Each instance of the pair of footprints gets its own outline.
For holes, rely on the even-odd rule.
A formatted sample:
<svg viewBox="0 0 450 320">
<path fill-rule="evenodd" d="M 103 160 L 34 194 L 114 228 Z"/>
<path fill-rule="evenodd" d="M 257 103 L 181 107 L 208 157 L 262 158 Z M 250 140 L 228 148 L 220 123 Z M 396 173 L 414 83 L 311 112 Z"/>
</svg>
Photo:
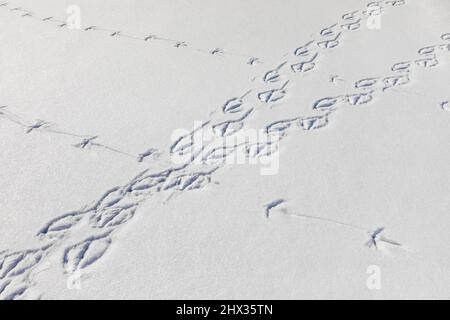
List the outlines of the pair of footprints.
<svg viewBox="0 0 450 320">
<path fill-rule="evenodd" d="M 363 105 L 373 101 L 374 94 L 378 89 L 377 85 L 381 85 L 381 90 L 385 91 L 392 88 L 405 85 L 411 81 L 407 74 L 405 75 L 398 75 L 381 78 L 365 78 L 355 82 L 355 88 L 364 90 L 361 92 L 331 97 L 322 98 L 314 102 L 312 108 L 316 110 L 333 112 L 340 103 L 346 103 L 353 106 Z"/>
<path fill-rule="evenodd" d="M 316 66 L 316 61 L 319 55 L 318 52 L 311 53 L 307 47 L 311 42 L 304 46 L 297 48 L 295 52 L 296 55 L 302 57 L 301 61 L 291 64 L 290 65 L 290 70 L 295 73 L 305 73 L 313 70 Z M 266 72 L 263 77 L 263 81 L 266 83 L 274 83 L 280 81 L 281 77 L 281 73 L 280 72 L 283 67 L 287 64 L 287 60 L 279 65 L 275 68 Z"/>
<path fill-rule="evenodd" d="M 291 128 L 296 125 L 298 127 L 308 131 L 322 128 L 328 125 L 329 121 L 328 118 L 330 113 L 325 113 L 317 116 L 299 117 L 276 121 L 266 126 L 265 131 L 269 136 L 282 137 L 286 136 L 287 132 Z"/>
</svg>

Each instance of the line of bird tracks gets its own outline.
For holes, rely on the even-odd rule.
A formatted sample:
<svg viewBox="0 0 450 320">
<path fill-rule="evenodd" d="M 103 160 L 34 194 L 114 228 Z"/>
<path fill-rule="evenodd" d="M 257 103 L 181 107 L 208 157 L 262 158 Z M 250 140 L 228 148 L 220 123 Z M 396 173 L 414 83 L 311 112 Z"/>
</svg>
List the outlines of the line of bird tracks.
<svg viewBox="0 0 450 320">
<path fill-rule="evenodd" d="M 182 52 L 186 50 L 217 57 L 226 57 L 233 58 L 246 63 L 247 65 L 252 66 L 265 63 L 264 60 L 256 55 L 250 55 L 236 52 L 232 50 L 227 50 L 222 48 L 216 47 L 205 48 L 191 43 L 188 41 L 178 40 L 165 36 L 153 34 L 138 35 L 129 33 L 123 30 L 110 28 L 97 25 L 92 25 L 85 27 L 78 26 L 74 27 L 70 26 L 68 21 L 54 16 L 43 16 L 26 8 L 14 4 L 17 2 L 12 1 L 0 3 L 0 9 L 8 10 L 13 13 L 17 13 L 20 17 L 28 19 L 33 19 L 42 23 L 50 24 L 59 29 L 69 29 L 77 31 L 99 33 L 114 39 L 125 39 L 135 41 L 145 42 L 149 44 L 160 43 L 168 44 L 172 48 Z"/>
<path fill-rule="evenodd" d="M 0 299 L 16 299 L 27 298 L 27 292 L 36 286 L 34 276 L 42 270 L 43 262 L 55 257 L 61 264 L 61 271 L 69 277 L 86 271 L 105 255 L 114 243 L 114 235 L 129 221 L 135 217 L 140 206 L 149 199 L 166 198 L 165 204 L 175 196 L 191 191 L 204 189 L 213 182 L 213 174 L 224 166 L 224 162 L 228 156 L 243 149 L 248 158 L 264 157 L 277 150 L 278 144 L 295 130 L 310 131 L 326 128 L 336 110 L 345 107 L 355 107 L 373 103 L 378 96 L 390 90 L 408 85 L 418 69 L 430 70 L 440 66 L 440 61 L 450 50 L 450 33 L 444 33 L 432 44 L 419 49 L 416 56 L 407 61 L 400 61 L 391 66 L 384 76 L 364 77 L 355 81 L 354 92 L 322 97 L 314 101 L 311 106 L 313 114 L 296 116 L 274 121 L 269 119 L 264 129 L 266 134 L 272 138 L 265 143 L 246 143 L 218 148 L 213 148 L 205 152 L 209 145 L 202 146 L 202 150 L 197 150 L 194 138 L 197 129 L 181 137 L 169 146 L 167 151 L 170 156 L 192 154 L 184 164 L 169 164 L 163 169 L 156 172 L 149 169 L 144 170 L 124 185 L 113 187 L 92 203 L 86 204 L 79 209 L 61 215 L 47 222 L 36 232 L 37 246 L 31 249 L 0 251 Z M 320 30 L 318 38 L 293 49 L 291 56 L 263 74 L 260 83 L 267 89 L 248 88 L 217 107 L 217 112 L 221 115 L 219 120 L 208 119 L 203 122 L 202 129 L 211 128 L 219 140 L 236 134 L 241 131 L 254 113 L 263 111 L 274 106 L 281 107 L 294 82 L 307 79 L 295 79 L 294 74 L 314 72 L 320 65 L 321 58 L 348 39 L 348 35 L 361 29 L 362 19 L 368 15 L 381 14 L 389 8 L 406 5 L 406 1 L 376 1 L 368 3 L 365 9 L 342 14 L 338 23 Z M 29 134 L 46 128 L 45 122 L 24 126 L 21 119 L 4 108 L 0 108 L 0 116 L 24 127 Z M 376 246 L 379 240 L 401 245 L 395 241 L 379 237 L 383 229 L 377 228 L 370 233 L 369 246 Z M 77 147 L 83 148 L 95 142 L 96 137 L 75 135 L 82 140 Z M 269 217 L 272 210 L 286 201 L 281 199 L 271 202 L 266 208 L 265 214 Z M 294 213 L 299 216 L 347 226 L 345 222 L 336 221 Z M 157 151 L 150 149 L 143 152 L 136 158 L 139 162 Z M 448 108 L 448 102 L 442 102 L 442 109 Z"/>
</svg>

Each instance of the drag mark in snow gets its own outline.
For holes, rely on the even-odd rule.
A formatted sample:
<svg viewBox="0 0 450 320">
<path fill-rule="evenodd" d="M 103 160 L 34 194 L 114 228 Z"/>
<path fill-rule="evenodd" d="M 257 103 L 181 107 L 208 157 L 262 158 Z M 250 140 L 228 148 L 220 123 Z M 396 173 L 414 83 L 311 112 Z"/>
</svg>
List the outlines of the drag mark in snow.
<svg viewBox="0 0 450 320">
<path fill-rule="evenodd" d="M 125 185 L 110 189 L 95 204 L 88 204 L 81 210 L 63 215 L 47 223 L 38 233 L 40 239 L 64 247 L 62 268 L 69 273 L 89 267 L 101 258 L 111 246 L 114 232 L 134 217 L 137 209 L 142 202 L 159 193 L 169 191 L 173 194 L 205 188 L 211 181 L 211 176 L 220 166 L 212 168 L 192 169 L 193 158 L 182 166 L 171 166 L 157 173 L 149 173 L 146 169 Z M 277 121 L 272 120 L 267 127 L 271 132 L 284 134 L 294 126 L 290 124 L 297 122 L 302 129 L 309 130 L 320 128 L 328 124 L 328 114 L 336 108 L 338 103 L 345 101 L 357 105 L 368 102 L 370 92 L 346 94 L 317 104 L 317 111 L 327 111 L 322 115 L 305 117 L 301 116 Z M 314 40 L 295 50 L 294 59 L 306 57 L 310 60 L 289 61 L 289 65 L 305 63 L 298 71 L 305 72 L 313 69 L 315 60 L 318 55 L 318 51 L 310 51 L 313 43 L 315 50 L 328 50 L 338 45 L 342 33 L 354 30 L 352 23 L 358 23 L 358 10 L 341 17 L 348 22 L 339 33 L 325 31 L 318 40 Z M 30 285 L 29 281 L 18 277 L 31 272 L 34 267 L 43 261 L 43 256 L 30 255 L 24 266 L 24 272 L 11 275 L 12 279 L 8 278 L 6 282 L 0 284 L 0 298 L 21 297 L 26 290 L 23 284 Z M 267 142 L 245 145 L 246 156 L 255 157 L 274 152 L 279 144 Z M 281 100 L 286 94 L 285 88 L 289 80 L 281 87 L 260 92 L 255 98 L 264 103 L 271 103 Z M 249 92 L 243 95 L 229 100 L 221 107 L 224 115 L 244 111 L 243 106 Z M 170 152 L 177 153 L 187 152 L 192 146 L 194 130 L 171 145 Z M 286 75 L 281 63 L 276 71 L 272 70 L 266 71 L 268 85 Z M 234 150 L 233 146 L 226 150 L 213 149 L 209 155 L 208 160 L 221 160 Z M 266 206 L 266 217 L 270 215 L 272 211 L 285 202 L 285 199 L 277 199 Z M 230 124 L 226 126 L 227 121 L 218 122 L 219 132 L 227 132 L 228 127 L 235 130 L 233 120 L 229 120 Z M 80 147 L 97 146 L 107 147 L 96 142 L 82 140 Z M 116 30 L 105 30 L 116 39 L 128 36 Z M 90 236 L 80 241 L 78 230 L 82 235 L 88 232 Z M 145 41 L 157 40 L 158 36 L 146 37 Z M 90 31 L 103 31 L 99 27 L 91 27 Z M 211 54 L 219 54 L 223 51 L 209 52 Z M 103 229 L 107 229 L 107 233 L 99 233 Z M 45 21 L 55 21 L 52 17 Z M 204 125 L 210 125 L 209 120 Z M 83 139 L 91 137 L 84 135 Z M 316 217 L 309 218 L 324 220 Z"/>
<path fill-rule="evenodd" d="M 308 56 L 312 53 L 311 52 L 309 48 L 311 45 L 315 43 L 315 41 L 313 40 L 306 43 L 306 44 L 299 47 L 294 50 L 294 55 L 297 56 Z"/>
<path fill-rule="evenodd" d="M 159 153 L 154 149 L 150 149 L 136 156 L 125 151 L 120 150 L 104 144 L 96 142 L 100 136 L 92 136 L 68 132 L 63 130 L 55 129 L 51 123 L 43 120 L 37 120 L 29 126 L 30 121 L 29 121 L 10 111 L 7 106 L 0 106 L 0 120 L 5 119 L 23 128 L 25 134 L 32 134 L 36 132 L 46 133 L 56 135 L 65 136 L 71 138 L 81 139 L 81 141 L 71 145 L 77 148 L 84 150 L 90 147 L 99 147 L 105 150 L 125 156 L 134 160 L 134 161 L 151 163 L 153 165 L 159 165 L 164 164 L 156 157 Z M 150 150 L 156 151 L 151 154 L 147 154 Z M 149 162 L 144 160 L 149 157 Z M 154 155 L 154 158 L 149 156 Z"/>
</svg>

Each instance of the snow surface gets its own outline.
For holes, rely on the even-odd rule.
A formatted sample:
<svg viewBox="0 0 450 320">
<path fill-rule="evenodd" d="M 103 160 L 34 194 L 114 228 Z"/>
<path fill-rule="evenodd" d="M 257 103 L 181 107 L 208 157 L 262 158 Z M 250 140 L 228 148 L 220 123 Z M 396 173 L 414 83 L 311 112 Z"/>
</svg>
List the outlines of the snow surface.
<svg viewBox="0 0 450 320">
<path fill-rule="evenodd" d="M 109 0 L 12 0 L 0 5 L 0 182 L 0 299 L 371 299 L 450 299 L 450 152 L 447 146 L 450 136 L 450 4 L 449 0 L 341 1 L 173 0 L 130 1 Z M 81 9 L 81 29 L 69 29 L 67 8 L 74 4 Z M 259 132 L 259 141 L 230 141 L 242 132 Z M 196 133 L 214 132 L 215 137 L 198 146 Z"/>
</svg>

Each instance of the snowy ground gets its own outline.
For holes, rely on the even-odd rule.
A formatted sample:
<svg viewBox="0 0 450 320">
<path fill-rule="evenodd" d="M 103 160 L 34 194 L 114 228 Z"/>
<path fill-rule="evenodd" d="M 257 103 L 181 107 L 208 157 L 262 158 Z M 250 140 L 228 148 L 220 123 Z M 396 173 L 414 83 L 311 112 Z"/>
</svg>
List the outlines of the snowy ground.
<svg viewBox="0 0 450 320">
<path fill-rule="evenodd" d="M 446 0 L 344 1 L 171 0 L 131 1 L 108 0 L 13 0 L 0 4 L 0 206 L 0 299 L 333 299 L 450 298 L 450 152 L 447 147 L 450 135 L 450 2 Z"/>
</svg>

